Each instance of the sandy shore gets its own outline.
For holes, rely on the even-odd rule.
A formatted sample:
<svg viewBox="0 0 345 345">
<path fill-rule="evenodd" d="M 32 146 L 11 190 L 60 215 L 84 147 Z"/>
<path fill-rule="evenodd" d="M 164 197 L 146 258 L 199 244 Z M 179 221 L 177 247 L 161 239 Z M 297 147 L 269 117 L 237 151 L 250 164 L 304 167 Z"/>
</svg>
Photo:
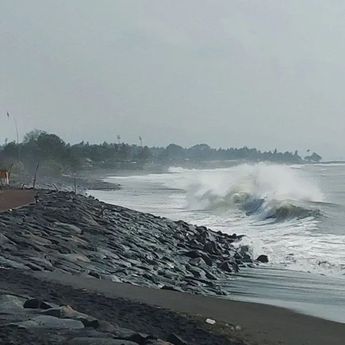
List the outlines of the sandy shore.
<svg viewBox="0 0 345 345">
<path fill-rule="evenodd" d="M 259 304 L 234 301 L 211 297 L 200 296 L 177 292 L 152 289 L 125 284 L 89 278 L 83 278 L 66 274 L 41 272 L 34 274 L 41 279 L 69 285 L 77 289 L 84 289 L 95 292 L 111 298 L 125 298 L 129 300 L 166 308 L 175 312 L 184 313 L 195 315 L 204 319 L 210 318 L 222 323 L 227 323 L 233 325 L 238 325 L 242 328 L 238 335 L 248 343 L 267 345 L 275 344 L 288 345 L 343 345 L 345 337 L 345 324 L 338 323 L 300 314 L 281 308 Z"/>
<path fill-rule="evenodd" d="M 19 207 L 29 204 L 34 201 L 35 191 L 31 190 L 0 190 L 0 212 Z"/>
</svg>

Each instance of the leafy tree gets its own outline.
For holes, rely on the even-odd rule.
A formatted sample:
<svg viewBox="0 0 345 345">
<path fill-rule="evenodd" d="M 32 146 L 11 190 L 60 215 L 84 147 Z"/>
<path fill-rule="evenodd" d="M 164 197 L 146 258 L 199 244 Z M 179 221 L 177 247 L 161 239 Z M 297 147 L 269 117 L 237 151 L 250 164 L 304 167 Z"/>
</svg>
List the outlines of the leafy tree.
<svg viewBox="0 0 345 345">
<path fill-rule="evenodd" d="M 172 143 L 166 147 L 150 147 L 120 143 L 120 136 L 117 137 L 117 143 L 104 142 L 100 144 L 91 144 L 85 141 L 73 145 L 67 144 L 57 135 L 38 130 L 33 130 L 25 135 L 23 142 L 19 144 L 12 142 L 0 147 L 0 162 L 18 162 L 18 154 L 20 150 L 20 160 L 26 171 L 30 173 L 35 170 L 39 161 L 42 173 L 52 175 L 73 172 L 83 168 L 141 168 L 145 163 L 150 162 L 157 164 L 170 164 L 183 162 L 187 160 L 197 162 L 211 160 L 228 160 L 265 161 L 299 163 L 303 161 L 297 152 L 278 152 L 278 150 L 262 152 L 254 148 L 243 147 L 239 148 L 214 149 L 206 144 L 200 144 L 187 148 Z M 322 159 L 316 152 L 304 158 L 310 162 L 317 162 Z"/>
<path fill-rule="evenodd" d="M 305 157 L 305 160 L 309 162 L 317 162 L 321 161 L 322 157 L 316 153 L 314 152 L 310 155 Z"/>
</svg>

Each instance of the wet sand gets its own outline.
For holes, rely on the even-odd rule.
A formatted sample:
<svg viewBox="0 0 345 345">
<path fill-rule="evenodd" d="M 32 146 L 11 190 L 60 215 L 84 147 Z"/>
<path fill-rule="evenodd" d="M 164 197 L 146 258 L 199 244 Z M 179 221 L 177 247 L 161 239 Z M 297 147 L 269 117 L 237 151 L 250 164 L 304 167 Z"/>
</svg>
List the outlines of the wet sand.
<svg viewBox="0 0 345 345">
<path fill-rule="evenodd" d="M 222 323 L 227 323 L 240 326 L 239 336 L 248 343 L 267 345 L 279 344 L 284 345 L 343 345 L 345 337 L 345 325 L 343 324 L 301 314 L 282 308 L 259 304 L 227 300 L 219 298 L 193 295 L 184 293 L 147 288 L 109 281 L 57 273 L 38 272 L 35 276 L 48 281 L 65 284 L 77 289 L 85 289 L 110 298 L 123 298 L 133 301 L 144 303 L 149 305 L 162 307 L 176 312 L 189 314 L 204 318 L 210 318 Z"/>
<path fill-rule="evenodd" d="M 20 207 L 32 203 L 34 200 L 35 191 L 31 190 L 0 190 L 0 212 L 6 211 L 6 210 Z"/>
<path fill-rule="evenodd" d="M 345 280 L 343 276 L 337 275 L 326 276 L 319 274 L 294 271 L 271 265 L 264 265 L 254 268 L 243 268 L 229 280 L 224 280 L 223 286 L 225 291 L 231 295 L 233 299 L 247 302 L 267 304 L 285 308 L 301 313 L 345 324 Z"/>
</svg>

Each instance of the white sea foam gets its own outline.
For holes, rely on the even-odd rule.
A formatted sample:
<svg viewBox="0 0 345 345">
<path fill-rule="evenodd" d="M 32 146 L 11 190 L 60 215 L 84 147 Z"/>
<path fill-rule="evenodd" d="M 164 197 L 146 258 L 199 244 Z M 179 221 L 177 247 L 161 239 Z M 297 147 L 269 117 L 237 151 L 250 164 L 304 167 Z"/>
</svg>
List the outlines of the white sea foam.
<svg viewBox="0 0 345 345">
<path fill-rule="evenodd" d="M 170 168 L 170 172 L 173 172 L 181 177 L 176 176 L 174 180 L 170 179 L 165 182 L 168 184 L 173 183 L 180 188 L 186 190 L 187 207 L 191 209 L 224 209 L 237 207 L 242 208 L 249 213 L 255 213 L 256 209 L 260 209 L 268 217 L 273 215 L 273 212 L 284 207 L 287 213 L 293 211 L 302 215 L 301 208 L 301 204 L 308 202 L 322 202 L 324 198 L 319 188 L 293 169 L 287 166 L 259 163 L 261 164 L 245 164 L 225 169 L 203 170 L 191 170 L 179 168 Z"/>
<path fill-rule="evenodd" d="M 99 197 L 110 202 L 113 197 L 115 203 L 175 219 L 181 219 L 225 232 L 246 234 L 244 241 L 252 247 L 253 255 L 268 254 L 272 264 L 296 270 L 317 272 L 327 274 L 343 274 L 345 258 L 345 232 L 342 227 L 343 222 L 341 216 L 343 209 L 338 209 L 340 180 L 334 180 L 334 176 L 342 176 L 338 171 L 327 170 L 324 177 L 323 167 L 305 165 L 298 169 L 292 166 L 258 163 L 260 164 L 247 164 L 219 169 L 186 169 L 179 167 L 171 167 L 167 173 L 123 177 L 120 182 L 123 186 L 122 191 L 110 192 L 113 196 Z M 320 180 L 326 180 L 326 184 L 320 187 Z M 330 167 L 327 169 L 344 169 L 344 167 Z"/>
</svg>

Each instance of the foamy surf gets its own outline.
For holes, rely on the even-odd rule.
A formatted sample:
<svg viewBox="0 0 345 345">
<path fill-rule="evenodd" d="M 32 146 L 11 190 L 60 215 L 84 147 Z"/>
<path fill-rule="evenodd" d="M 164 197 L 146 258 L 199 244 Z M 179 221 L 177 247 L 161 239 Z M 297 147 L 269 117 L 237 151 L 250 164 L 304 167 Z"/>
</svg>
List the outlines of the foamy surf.
<svg viewBox="0 0 345 345">
<path fill-rule="evenodd" d="M 258 164 L 246 164 L 219 169 L 186 169 L 179 167 L 171 167 L 167 173 L 135 176 L 125 176 L 120 179 L 122 190 L 114 192 L 94 192 L 93 194 L 106 202 L 119 203 L 125 206 L 175 219 L 181 219 L 225 232 L 245 234 L 244 240 L 251 248 L 253 255 L 267 254 L 270 258 L 270 265 L 307 272 L 314 272 L 329 275 L 343 275 L 345 271 L 345 254 L 343 250 L 345 243 L 345 232 L 342 227 L 343 222 L 341 215 L 345 208 L 345 199 L 339 199 L 339 181 L 335 181 L 334 187 L 328 182 L 323 186 L 324 167 L 305 165 L 298 169 L 293 166 L 260 163 Z M 328 170 L 328 178 L 340 175 Z M 337 166 L 328 169 L 345 169 Z"/>
<path fill-rule="evenodd" d="M 226 169 L 203 170 L 199 171 L 180 168 L 169 168 L 170 172 L 186 176 L 184 180 L 178 179 L 174 182 L 186 191 L 186 207 L 192 210 L 222 211 L 226 212 L 235 208 L 242 210 L 246 216 L 254 216 L 261 220 L 284 221 L 296 218 L 300 219 L 320 216 L 321 212 L 314 204 L 323 202 L 323 195 L 317 186 L 311 183 L 291 168 L 286 166 L 259 163 L 254 165 L 246 164 Z"/>
</svg>

